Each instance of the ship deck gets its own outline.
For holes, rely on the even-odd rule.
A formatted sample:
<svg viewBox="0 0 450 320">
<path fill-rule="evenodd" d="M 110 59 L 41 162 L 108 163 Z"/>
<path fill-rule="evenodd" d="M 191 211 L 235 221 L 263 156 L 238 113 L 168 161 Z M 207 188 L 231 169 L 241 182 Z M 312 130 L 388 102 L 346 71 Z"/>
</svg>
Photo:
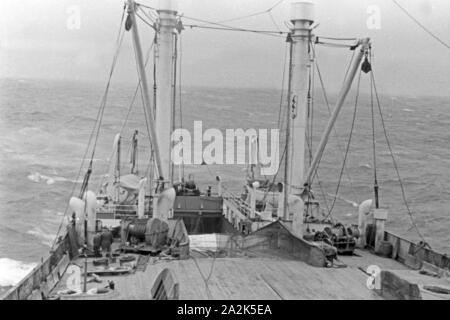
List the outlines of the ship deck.
<svg viewBox="0 0 450 320">
<path fill-rule="evenodd" d="M 351 256 L 340 255 L 334 267 L 326 267 L 327 258 L 321 243 L 307 241 L 292 234 L 288 225 L 281 221 L 277 221 L 248 235 L 223 233 L 189 235 L 188 245 L 179 246 L 179 255 L 171 256 L 169 251 L 156 252 L 146 247 L 135 247 L 123 246 L 121 239 L 116 238 L 113 246 L 115 257 L 108 266 L 98 265 L 99 258 L 76 257 L 79 250 L 73 244 L 75 229 L 70 227 L 66 236 L 56 247 L 52 254 L 17 285 L 5 294 L 4 299 L 65 299 L 74 300 L 119 299 L 123 300 L 144 299 L 191 299 L 195 300 L 212 299 L 232 300 L 293 299 L 450 299 L 450 261 L 448 257 L 386 232 L 385 239 L 394 246 L 390 257 L 382 257 L 368 250 L 356 249 Z M 375 289 L 369 289 L 368 284 L 370 267 L 380 270 Z M 87 293 L 82 293 L 85 261 L 87 264 Z M 110 281 L 114 281 L 114 290 L 103 293 L 94 290 L 108 287 Z M 78 281 L 77 292 L 68 292 Z M 184 237 L 186 231 L 180 228 Z M 175 223 L 176 227 L 184 225 Z"/>
<path fill-rule="evenodd" d="M 375 265 L 381 268 L 412 279 L 415 283 L 443 286 L 450 284 L 442 279 L 436 279 L 421 274 L 392 259 L 380 257 L 364 250 L 356 250 L 356 255 L 350 256 L 343 256 L 338 259 L 346 266 L 342 268 L 321 268 L 315 267 L 275 250 L 269 249 L 241 253 L 232 257 L 228 256 L 217 258 L 209 257 L 197 251 L 191 251 L 191 257 L 186 260 L 168 260 L 155 257 L 150 258 L 145 270 L 123 275 L 101 276 L 102 283 L 88 283 L 88 290 L 97 287 L 103 287 L 109 279 L 115 282 L 115 289 L 111 299 L 152 299 L 152 288 L 158 276 L 166 268 L 170 270 L 176 282 L 179 286 L 179 299 L 203 300 L 208 299 L 237 300 L 246 300 L 323 299 L 341 300 L 352 299 L 364 300 L 369 299 L 382 299 L 381 295 L 367 287 L 368 274 L 364 272 L 371 265 Z M 54 289 L 53 294 L 65 289 L 69 275 L 65 274 Z M 446 296 L 428 292 L 421 289 L 422 299 L 435 299 L 446 298 Z M 84 257 L 72 262 L 80 266 L 84 265 Z M 93 270 L 92 259 L 89 259 L 88 272 Z M 89 299 L 93 297 L 79 295 L 78 299 Z"/>
</svg>

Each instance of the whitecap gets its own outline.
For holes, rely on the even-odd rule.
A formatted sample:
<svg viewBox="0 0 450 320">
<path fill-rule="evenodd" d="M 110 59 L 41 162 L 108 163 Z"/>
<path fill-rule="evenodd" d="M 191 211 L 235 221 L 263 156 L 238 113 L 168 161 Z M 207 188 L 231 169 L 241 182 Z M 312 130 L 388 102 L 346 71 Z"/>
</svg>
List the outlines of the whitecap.
<svg viewBox="0 0 450 320">
<path fill-rule="evenodd" d="M 35 172 L 30 174 L 26 177 L 30 180 L 37 183 L 42 182 L 44 182 L 49 185 L 53 184 L 56 182 L 65 182 L 69 180 L 63 177 L 52 177 L 40 174 L 39 172 Z"/>
<path fill-rule="evenodd" d="M 28 230 L 27 233 L 28 234 L 33 236 L 40 240 L 40 242 L 44 245 L 51 247 L 54 241 L 56 236 L 43 231 L 43 230 L 38 227 L 36 227 L 31 230 Z"/>
<path fill-rule="evenodd" d="M 40 179 L 40 174 L 38 173 L 33 173 L 29 175 L 28 174 L 27 178 L 32 181 L 35 182 L 40 182 L 41 178 Z"/>
<path fill-rule="evenodd" d="M 20 282 L 35 266 L 36 268 L 37 263 L 26 263 L 19 261 L 7 258 L 0 258 L 0 286 L 13 286 Z"/>
<path fill-rule="evenodd" d="M 360 205 L 356 202 L 345 198 L 341 196 L 337 195 L 336 198 L 341 200 L 351 205 L 356 208 Z M 333 194 L 327 193 L 327 195 L 334 198 L 336 196 Z"/>
</svg>

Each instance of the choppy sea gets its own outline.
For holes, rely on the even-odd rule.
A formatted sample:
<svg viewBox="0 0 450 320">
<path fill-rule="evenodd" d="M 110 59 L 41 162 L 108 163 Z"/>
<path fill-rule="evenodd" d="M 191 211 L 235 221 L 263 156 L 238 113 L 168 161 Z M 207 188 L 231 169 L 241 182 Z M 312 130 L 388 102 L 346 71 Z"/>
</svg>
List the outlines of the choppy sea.
<svg viewBox="0 0 450 320">
<path fill-rule="evenodd" d="M 91 129 L 94 125 L 104 86 L 99 84 L 43 80 L 1 79 L 0 84 L 0 288 L 14 285 L 47 254 L 58 230 L 74 185 L 77 189 L 81 178 L 77 177 Z M 418 97 L 413 93 L 409 96 L 381 96 L 382 109 L 389 137 L 404 185 L 408 202 L 416 224 L 429 244 L 438 251 L 450 253 L 450 102 L 450 98 Z M 202 120 L 204 130 L 208 128 L 228 129 L 277 128 L 280 103 L 280 91 L 273 89 L 234 89 L 186 87 L 182 92 L 182 118 L 179 112 L 176 121 L 179 126 L 181 120 L 184 128 L 192 129 L 194 120 Z M 373 197 L 373 171 L 370 96 L 362 93 L 358 104 L 357 115 L 348 158 L 333 216 L 346 222 L 357 223 L 357 210 L 354 204 Z M 377 167 L 381 206 L 389 208 L 388 229 L 416 241 L 420 240 L 404 205 L 399 184 L 383 134 L 379 117 L 375 117 L 376 135 Z M 343 150 L 348 139 L 353 113 L 355 93 L 351 92 L 336 126 L 336 134 L 330 140 L 319 169 L 319 177 L 322 189 L 315 185 L 316 196 L 325 207 L 332 202 L 343 160 Z M 122 84 L 111 88 L 94 159 L 93 187 L 106 172 L 114 136 L 120 130 L 136 87 Z M 186 166 L 185 173 L 193 172 L 201 186 L 214 185 L 214 175 L 220 175 L 230 190 L 241 191 L 245 170 L 243 165 L 211 165 L 207 166 Z M 123 136 L 128 141 L 134 129 L 139 129 L 143 136 L 141 156 L 149 149 L 145 137 L 146 129 L 141 106 L 138 102 L 131 112 Z M 328 117 L 328 112 L 321 95 L 317 92 L 314 104 L 313 148 L 317 143 Z M 330 96 L 331 102 L 335 101 L 335 96 Z"/>
</svg>

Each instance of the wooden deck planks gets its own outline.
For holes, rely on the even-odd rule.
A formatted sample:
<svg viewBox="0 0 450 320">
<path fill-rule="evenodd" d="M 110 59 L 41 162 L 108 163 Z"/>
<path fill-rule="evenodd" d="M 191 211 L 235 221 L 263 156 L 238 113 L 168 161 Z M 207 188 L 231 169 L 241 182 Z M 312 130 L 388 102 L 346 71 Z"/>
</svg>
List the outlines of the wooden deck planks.
<svg viewBox="0 0 450 320">
<path fill-rule="evenodd" d="M 242 278 L 242 286 L 249 292 L 243 298 L 253 300 L 264 299 L 279 299 L 278 295 L 271 287 L 267 285 L 266 281 L 261 276 L 261 272 L 260 270 L 263 265 L 260 259 L 255 260 L 254 258 L 243 258 L 232 262 L 238 272 L 237 277 Z"/>
<path fill-rule="evenodd" d="M 89 284 L 88 288 L 95 286 L 104 286 L 108 280 L 114 280 L 120 299 L 151 299 L 151 289 L 156 278 L 163 269 L 167 268 L 171 270 L 179 283 L 180 299 L 211 299 L 238 300 L 247 299 L 251 300 L 270 299 L 379 299 L 380 297 L 366 287 L 367 275 L 357 268 L 365 267 L 371 264 L 380 264 L 380 268 L 391 267 L 401 270 L 406 268 L 395 261 L 375 256 L 361 252 L 361 257 L 341 257 L 342 262 L 348 264 L 348 268 L 317 268 L 298 260 L 288 259 L 275 255 L 270 259 L 270 252 L 261 257 L 216 258 L 215 263 L 213 258 L 197 258 L 196 260 L 204 277 L 208 277 L 211 267 L 213 271 L 208 282 L 208 288 L 212 294 L 208 294 L 204 281 L 193 259 L 150 262 L 145 272 L 137 272 L 133 274 L 120 276 L 104 276 L 102 284 Z M 64 289 L 64 279 L 59 283 L 58 290 Z"/>
</svg>

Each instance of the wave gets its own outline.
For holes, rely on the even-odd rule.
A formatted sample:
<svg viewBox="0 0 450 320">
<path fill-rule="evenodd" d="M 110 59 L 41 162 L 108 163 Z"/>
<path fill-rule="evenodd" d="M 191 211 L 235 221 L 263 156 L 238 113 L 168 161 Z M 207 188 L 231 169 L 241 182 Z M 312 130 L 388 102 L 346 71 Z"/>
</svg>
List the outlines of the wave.
<svg viewBox="0 0 450 320">
<path fill-rule="evenodd" d="M 49 185 L 53 184 L 56 182 L 74 182 L 76 181 L 72 181 L 63 177 L 57 177 L 59 176 L 52 177 L 40 174 L 39 172 L 36 172 L 29 174 L 27 177 L 29 180 L 37 183 L 42 182 L 44 182 Z"/>
<path fill-rule="evenodd" d="M 54 241 L 56 236 L 47 232 L 45 232 L 41 229 L 39 227 L 35 227 L 31 230 L 29 230 L 28 229 L 27 234 L 31 235 L 40 240 L 41 244 L 51 247 Z"/>
<path fill-rule="evenodd" d="M 33 268 L 37 266 L 37 263 L 27 263 L 7 258 L 0 258 L 0 286 L 6 287 L 7 286 L 14 286 L 24 278 Z"/>
<path fill-rule="evenodd" d="M 358 208 L 359 204 L 356 202 L 345 198 L 341 196 L 337 195 L 336 198 L 341 200 L 353 206 L 353 207 Z M 328 197 L 334 198 L 335 196 L 334 194 L 328 193 L 327 192 L 327 196 L 330 196 Z"/>
</svg>

